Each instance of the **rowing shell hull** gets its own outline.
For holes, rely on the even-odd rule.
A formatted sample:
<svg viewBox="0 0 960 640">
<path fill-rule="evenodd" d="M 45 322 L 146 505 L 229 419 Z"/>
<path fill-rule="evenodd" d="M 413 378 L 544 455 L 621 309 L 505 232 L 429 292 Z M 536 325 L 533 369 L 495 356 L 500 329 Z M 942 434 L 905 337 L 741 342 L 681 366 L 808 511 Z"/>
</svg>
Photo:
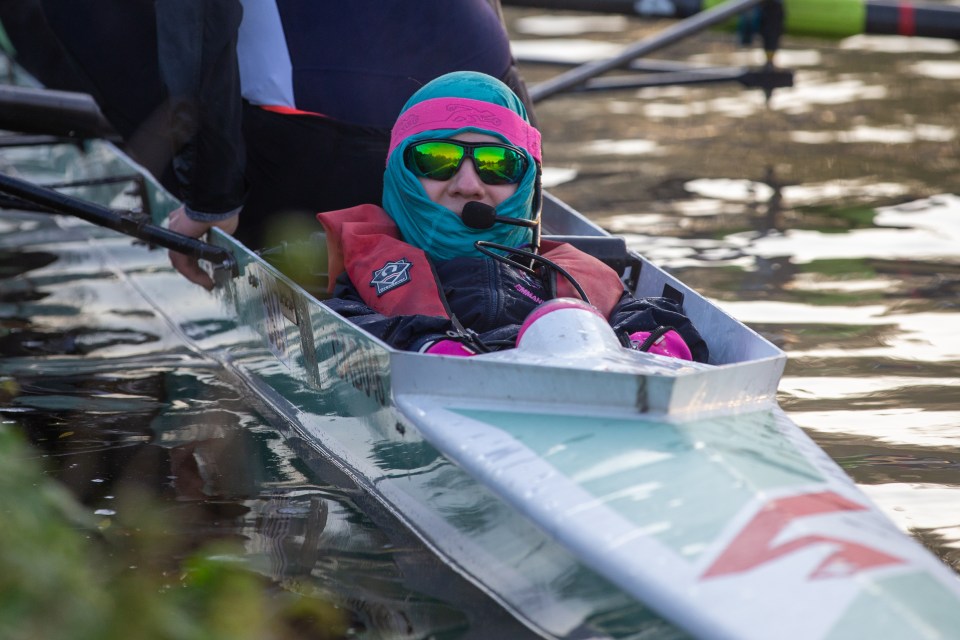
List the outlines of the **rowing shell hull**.
<svg viewBox="0 0 960 640">
<path fill-rule="evenodd" d="M 189 343 L 220 361 L 276 412 L 288 437 L 303 440 L 324 453 L 414 531 L 443 558 L 543 636 L 562 638 L 618 637 L 625 628 L 657 637 L 743 638 L 950 638 L 960 630 L 960 585 L 956 575 L 886 518 L 833 461 L 776 407 L 775 392 L 784 359 L 776 349 L 655 268 L 644 265 L 640 279 L 643 291 L 658 291 L 666 283 L 686 294 L 685 305 L 717 348 L 715 367 L 686 366 L 641 353 L 632 373 L 615 356 L 576 366 L 567 358 L 543 354 L 522 362 L 514 352 L 459 359 L 398 352 L 361 331 L 227 236 L 215 235 L 214 240 L 238 257 L 239 273 L 222 281 L 212 294 L 196 288 L 188 301 L 164 257 L 144 252 L 144 264 L 124 275 Z M 91 250 L 130 256 L 129 240 L 99 234 Z"/>
<path fill-rule="evenodd" d="M 343 320 L 236 246 L 247 272 L 221 291 L 222 312 L 240 314 L 240 326 L 265 328 L 257 338 L 276 355 L 272 363 L 246 367 L 237 359 L 234 364 L 311 441 L 337 459 L 439 553 L 545 636 L 575 637 L 599 631 L 591 621 L 610 608 L 623 612 L 623 593 L 641 604 L 630 615 L 656 627 L 658 616 L 697 638 L 947 638 L 960 629 L 960 591 L 956 575 L 895 526 L 859 491 L 842 470 L 769 400 L 769 379 L 744 385 L 740 370 L 779 376 L 780 362 L 769 353 L 750 362 L 713 368 L 680 367 L 650 374 L 551 365 L 548 357 L 529 365 L 496 354 L 464 360 L 393 351 Z M 689 411 L 699 398 L 705 411 Z"/>
</svg>

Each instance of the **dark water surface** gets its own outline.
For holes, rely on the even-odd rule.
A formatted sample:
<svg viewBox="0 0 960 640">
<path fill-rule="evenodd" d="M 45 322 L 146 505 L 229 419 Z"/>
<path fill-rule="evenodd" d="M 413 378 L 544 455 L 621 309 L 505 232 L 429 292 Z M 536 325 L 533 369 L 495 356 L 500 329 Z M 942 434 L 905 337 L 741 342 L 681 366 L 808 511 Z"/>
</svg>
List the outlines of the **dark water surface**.
<svg viewBox="0 0 960 640">
<path fill-rule="evenodd" d="M 859 37 L 835 43 L 788 38 L 777 61 L 797 72 L 795 88 L 778 90 L 767 106 L 761 93 L 732 86 L 657 89 L 551 98 L 537 109 L 545 140 L 546 178 L 553 192 L 713 299 L 786 350 L 790 357 L 780 403 L 894 520 L 955 567 L 960 563 L 960 202 L 960 64 L 956 42 Z M 109 522 L 132 491 L 158 501 L 185 550 L 219 538 L 243 541 L 248 565 L 288 589 L 334 602 L 348 611 L 354 635 L 367 638 L 517 637 L 520 632 L 492 603 L 458 579 L 322 459 L 285 441 L 270 424 L 270 414 L 204 355 L 188 350 L 151 308 L 100 264 L 67 222 L 3 212 L 0 222 L 0 420 L 23 428 L 54 476 L 66 482 L 87 508 Z M 657 28 L 646 22 L 511 10 L 508 14 L 518 54 L 600 55 Z M 664 52 L 663 57 L 719 64 L 755 63 L 758 52 L 735 49 L 728 34 L 710 33 Z M 0 149 L 0 170 L 32 153 L 33 179 L 59 175 L 76 150 L 50 147 L 44 151 Z M 534 82 L 558 71 L 530 64 L 523 71 Z"/>
<path fill-rule="evenodd" d="M 477 638 L 489 626 L 508 637 L 523 637 L 526 631 L 492 602 L 442 564 L 387 513 L 313 450 L 281 436 L 272 415 L 214 362 L 183 347 L 182 341 L 124 280 L 104 268 L 87 242 L 52 217 L 3 213 L 0 222 L 0 421 L 25 432 L 50 476 L 63 481 L 103 527 L 130 526 L 123 510 L 151 502 L 165 524 L 159 532 L 174 560 L 213 542 L 233 541 L 243 545 L 242 563 L 285 589 L 333 603 L 346 612 L 352 635 L 368 638 Z"/>
</svg>

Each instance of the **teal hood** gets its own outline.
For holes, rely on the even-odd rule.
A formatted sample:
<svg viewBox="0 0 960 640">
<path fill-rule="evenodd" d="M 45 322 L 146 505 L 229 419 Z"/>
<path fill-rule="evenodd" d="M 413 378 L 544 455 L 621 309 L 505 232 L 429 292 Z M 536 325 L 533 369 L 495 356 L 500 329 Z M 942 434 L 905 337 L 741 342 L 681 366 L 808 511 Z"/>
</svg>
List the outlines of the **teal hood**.
<svg viewBox="0 0 960 640">
<path fill-rule="evenodd" d="M 540 134 L 531 126 L 523 103 L 505 84 L 490 76 L 475 72 L 455 72 L 440 77 L 421 88 L 405 104 L 394 128 L 385 172 L 383 202 L 384 208 L 397 225 L 405 241 L 423 250 L 433 259 L 442 261 L 462 256 L 482 256 L 473 243 L 480 240 L 516 247 L 531 245 L 533 229 L 498 223 L 489 229 L 477 230 L 464 226 L 458 214 L 431 201 L 417 177 L 404 165 L 404 151 L 411 143 L 426 139 L 447 138 L 463 133 L 475 132 L 494 136 L 525 151 L 528 159 L 527 170 L 514 193 L 496 208 L 497 215 L 521 219 L 536 219 L 539 214 Z"/>
</svg>

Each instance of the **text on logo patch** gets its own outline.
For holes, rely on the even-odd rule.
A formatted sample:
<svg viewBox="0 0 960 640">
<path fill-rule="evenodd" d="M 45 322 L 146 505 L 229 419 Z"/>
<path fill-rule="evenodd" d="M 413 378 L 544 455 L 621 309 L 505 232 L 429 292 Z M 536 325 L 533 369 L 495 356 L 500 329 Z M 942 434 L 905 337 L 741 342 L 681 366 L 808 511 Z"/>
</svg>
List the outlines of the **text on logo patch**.
<svg viewBox="0 0 960 640">
<path fill-rule="evenodd" d="M 387 262 L 384 266 L 374 272 L 370 285 L 376 288 L 378 297 L 410 281 L 410 270 L 412 263 L 402 258 L 396 261 Z"/>
</svg>

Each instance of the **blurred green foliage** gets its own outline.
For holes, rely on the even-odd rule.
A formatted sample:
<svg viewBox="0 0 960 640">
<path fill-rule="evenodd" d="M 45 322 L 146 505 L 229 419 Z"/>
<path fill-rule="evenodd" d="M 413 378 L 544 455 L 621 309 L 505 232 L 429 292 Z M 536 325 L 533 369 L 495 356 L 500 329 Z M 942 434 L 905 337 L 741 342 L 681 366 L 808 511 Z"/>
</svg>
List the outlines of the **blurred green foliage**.
<svg viewBox="0 0 960 640">
<path fill-rule="evenodd" d="M 8 422 L 0 427 L 0 639 L 15 640 L 284 640 L 345 638 L 349 625 L 342 611 L 330 604 L 277 589 L 245 567 L 241 548 L 223 543 L 186 553 L 179 562 L 170 560 L 177 555 L 170 522 L 141 495 L 118 496 L 118 517 L 100 519 L 77 503 L 67 489 L 43 473 L 36 451 L 24 440 L 15 425 Z"/>
</svg>

